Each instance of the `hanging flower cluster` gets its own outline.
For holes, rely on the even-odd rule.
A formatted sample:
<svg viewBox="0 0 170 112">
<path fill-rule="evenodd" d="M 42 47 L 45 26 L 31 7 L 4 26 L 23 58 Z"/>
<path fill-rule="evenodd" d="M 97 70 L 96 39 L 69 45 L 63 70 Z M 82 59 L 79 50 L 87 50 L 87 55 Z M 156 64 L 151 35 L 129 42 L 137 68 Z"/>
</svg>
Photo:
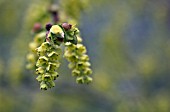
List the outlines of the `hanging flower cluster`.
<svg viewBox="0 0 170 112">
<path fill-rule="evenodd" d="M 46 90 L 47 89 L 55 86 L 55 83 L 53 81 L 59 76 L 57 72 L 56 71 L 60 65 L 59 61 L 58 60 L 61 53 L 61 50 L 59 46 L 57 45 L 52 44 L 49 42 L 43 42 L 40 47 L 39 46 L 36 50 L 39 57 L 36 63 L 37 68 L 36 70 L 36 74 L 39 76 L 36 78 L 40 83 L 40 89 Z"/>
<path fill-rule="evenodd" d="M 54 80 L 56 80 L 59 75 L 58 74 L 57 69 L 59 68 L 60 64 L 59 60 L 60 58 L 61 52 L 62 54 L 61 45 L 63 44 L 65 45 L 64 56 L 69 62 L 69 67 L 72 71 L 72 75 L 76 77 L 76 82 L 80 84 L 86 83 L 86 84 L 90 83 L 93 79 L 88 75 L 92 74 L 92 70 L 90 68 L 89 58 L 87 54 L 86 53 L 86 47 L 81 44 L 82 40 L 80 36 L 79 37 L 79 32 L 78 28 L 74 27 L 70 24 L 67 23 L 57 24 L 59 21 L 58 14 L 55 9 L 51 9 L 50 12 L 52 14 L 53 18 L 53 23 L 55 24 L 50 24 L 50 23 L 46 25 L 46 31 L 42 30 L 42 29 L 41 25 L 37 24 L 35 25 L 33 29 L 34 35 L 34 41 L 29 44 L 30 51 L 27 57 L 28 62 L 27 67 L 29 69 L 34 69 L 36 74 L 38 75 L 36 79 L 40 84 L 40 89 L 44 90 L 48 90 L 47 89 L 55 86 Z"/>
<path fill-rule="evenodd" d="M 46 31 L 45 33 L 42 29 L 42 27 L 40 23 L 36 23 L 33 28 L 32 31 L 33 37 L 34 35 L 34 39 L 33 41 L 29 43 L 29 52 L 26 57 L 27 57 L 28 64 L 26 66 L 27 69 L 35 69 L 36 67 L 36 65 L 35 64 L 38 58 L 37 54 L 36 53 L 36 48 L 41 45 L 41 44 L 44 40 L 44 39 L 46 36 Z"/>
<path fill-rule="evenodd" d="M 89 83 L 92 81 L 92 78 L 88 76 L 91 74 L 92 74 L 92 70 L 89 68 L 91 64 L 89 63 L 89 59 L 88 55 L 84 54 L 86 53 L 86 48 L 81 43 L 82 40 L 79 36 L 78 39 L 78 43 L 77 45 L 70 43 L 65 43 L 66 46 L 64 56 L 70 63 L 69 64 L 69 68 L 72 69 L 72 75 L 76 77 L 76 82 L 81 84 L 86 83 L 88 84 Z"/>
</svg>

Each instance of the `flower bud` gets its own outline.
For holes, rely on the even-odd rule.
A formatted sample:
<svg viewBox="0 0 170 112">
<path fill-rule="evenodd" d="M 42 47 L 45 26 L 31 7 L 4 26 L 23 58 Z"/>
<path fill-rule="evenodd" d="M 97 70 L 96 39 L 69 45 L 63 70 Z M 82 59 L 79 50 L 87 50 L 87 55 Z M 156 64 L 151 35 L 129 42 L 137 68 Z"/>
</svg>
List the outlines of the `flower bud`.
<svg viewBox="0 0 170 112">
<path fill-rule="evenodd" d="M 49 42 L 46 42 L 42 43 L 40 47 L 41 47 L 43 51 L 48 51 L 50 49 L 51 45 L 50 46 Z"/>
<path fill-rule="evenodd" d="M 79 58 L 83 61 L 88 61 L 89 59 L 88 55 L 84 54 L 86 55 L 84 55 L 81 57 Z"/>
<path fill-rule="evenodd" d="M 57 54 L 57 53 L 53 51 L 54 52 L 49 53 L 48 55 L 49 59 L 54 61 L 58 59 L 59 54 Z"/>
<path fill-rule="evenodd" d="M 77 44 L 77 48 L 78 52 L 82 53 L 86 53 L 86 49 L 85 46 L 84 46 L 81 44 Z"/>
<path fill-rule="evenodd" d="M 76 80 L 77 83 L 79 84 L 83 84 L 84 82 L 84 77 L 82 75 L 81 77 L 77 77 Z"/>
<path fill-rule="evenodd" d="M 48 87 L 46 83 L 44 81 L 40 83 L 40 89 L 45 90 L 47 90 Z"/>
<path fill-rule="evenodd" d="M 72 27 L 72 25 L 67 23 L 62 23 L 62 26 L 66 31 L 71 29 Z"/>
<path fill-rule="evenodd" d="M 82 72 L 87 75 L 92 74 L 92 70 L 89 68 L 87 68 Z"/>
<path fill-rule="evenodd" d="M 64 55 L 64 57 L 68 59 L 70 62 L 77 61 L 79 59 L 78 55 L 74 54 L 76 53 L 69 52 L 65 52 Z"/>
<path fill-rule="evenodd" d="M 76 35 L 80 33 L 79 29 L 77 28 L 73 29 L 75 30 L 75 33 Z"/>
<path fill-rule="evenodd" d="M 27 54 L 27 60 L 31 62 L 34 62 L 35 60 L 35 55 L 31 53 Z"/>
<path fill-rule="evenodd" d="M 40 67 L 36 69 L 36 73 L 38 74 L 42 74 L 46 71 L 41 67 Z"/>
<path fill-rule="evenodd" d="M 81 43 L 82 42 L 82 38 L 78 36 L 77 35 L 77 39 L 78 43 Z"/>
<path fill-rule="evenodd" d="M 47 74 L 44 74 L 44 78 L 49 79 L 51 78 L 51 75 L 49 73 L 45 73 Z"/>
<path fill-rule="evenodd" d="M 48 62 L 48 58 L 44 56 L 43 56 L 39 57 L 39 58 L 36 64 L 37 67 L 46 66 Z"/>
<path fill-rule="evenodd" d="M 49 62 L 49 64 L 46 69 L 47 71 L 52 72 L 56 70 L 60 65 L 59 61 L 58 63 L 53 63 Z"/>
<path fill-rule="evenodd" d="M 51 44 L 50 46 L 49 42 L 46 42 L 42 43 L 40 47 L 36 48 L 37 53 L 39 56 L 43 56 L 45 53 L 45 52 L 50 50 L 51 48 Z"/>
<path fill-rule="evenodd" d="M 46 25 L 46 30 L 49 31 L 51 29 L 52 25 L 53 24 L 49 23 L 47 24 Z"/>
<path fill-rule="evenodd" d="M 33 28 L 33 32 L 36 33 L 42 30 L 42 27 L 40 23 L 35 23 Z"/>
<path fill-rule="evenodd" d="M 90 83 L 91 83 L 93 79 L 91 77 L 87 76 L 85 78 L 85 83 L 89 84 Z"/>
<path fill-rule="evenodd" d="M 75 68 L 75 63 L 69 63 L 68 67 L 71 69 Z"/>
<path fill-rule="evenodd" d="M 49 89 L 50 88 L 51 88 L 55 86 L 55 83 L 51 80 L 47 81 L 46 83 Z"/>
<path fill-rule="evenodd" d="M 79 76 L 80 75 L 80 71 L 76 69 L 75 68 L 72 72 L 72 75 L 75 76 Z"/>
<path fill-rule="evenodd" d="M 26 65 L 26 68 L 28 69 L 32 69 L 36 66 L 34 64 L 30 63 Z"/>
<path fill-rule="evenodd" d="M 42 31 L 44 32 L 41 32 L 35 35 L 34 40 L 34 42 L 38 44 L 38 46 L 42 43 L 46 35 L 46 32 Z"/>
<path fill-rule="evenodd" d="M 35 50 L 37 47 L 37 43 L 33 42 L 31 42 L 30 44 L 29 42 L 29 47 L 32 52 L 35 52 Z"/>
<path fill-rule="evenodd" d="M 59 25 L 53 25 L 50 30 L 51 33 L 57 35 L 59 33 L 60 34 L 64 33 L 62 29 Z"/>
<path fill-rule="evenodd" d="M 39 82 L 43 81 L 42 80 L 42 76 L 40 75 L 35 79 Z"/>
<path fill-rule="evenodd" d="M 86 62 L 85 61 L 84 66 L 88 67 L 91 66 L 90 62 Z"/>
<path fill-rule="evenodd" d="M 53 80 L 56 80 L 57 76 L 58 78 L 59 76 L 57 72 L 53 72 L 52 74 L 51 72 Z"/>
</svg>

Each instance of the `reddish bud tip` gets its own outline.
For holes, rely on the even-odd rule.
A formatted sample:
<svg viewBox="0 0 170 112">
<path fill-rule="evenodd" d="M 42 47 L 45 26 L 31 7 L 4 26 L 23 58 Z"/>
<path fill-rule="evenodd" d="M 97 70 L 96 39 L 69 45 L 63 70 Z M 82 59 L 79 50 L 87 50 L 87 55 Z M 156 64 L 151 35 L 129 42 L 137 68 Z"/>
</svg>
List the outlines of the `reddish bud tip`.
<svg viewBox="0 0 170 112">
<path fill-rule="evenodd" d="M 42 30 L 42 25 L 39 23 L 35 23 L 33 27 L 33 32 L 40 32 L 38 31 Z"/>
<path fill-rule="evenodd" d="M 49 31 L 51 29 L 52 25 L 53 24 L 48 23 L 47 25 L 46 23 L 46 30 Z"/>
<path fill-rule="evenodd" d="M 72 25 L 67 23 L 63 23 L 62 26 L 65 30 L 70 30 L 72 26 Z"/>
</svg>

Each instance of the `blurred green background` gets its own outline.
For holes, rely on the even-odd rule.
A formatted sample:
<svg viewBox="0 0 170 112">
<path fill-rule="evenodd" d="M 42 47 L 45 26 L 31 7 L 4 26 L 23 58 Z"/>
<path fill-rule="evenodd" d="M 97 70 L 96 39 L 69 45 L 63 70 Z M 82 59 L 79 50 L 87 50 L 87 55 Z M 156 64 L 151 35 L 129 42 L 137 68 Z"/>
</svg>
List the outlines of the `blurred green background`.
<svg viewBox="0 0 170 112">
<path fill-rule="evenodd" d="M 46 9 L 50 2 L 47 0 L 0 0 L 0 112 L 170 112 L 170 30 L 170 0 L 94 0 L 90 1 L 82 0 L 55 0 L 54 2 L 59 4 L 70 16 L 79 21 L 79 26 L 83 39 L 83 43 L 87 48 L 91 60 L 93 72 L 92 76 L 94 80 L 90 85 L 77 85 L 74 78 L 71 76 L 71 72 L 67 66 L 67 61 L 63 60 L 59 73 L 61 74 L 57 81 L 55 81 L 56 85 L 54 88 L 47 91 L 43 91 L 39 90 L 39 85 L 35 78 L 34 73 L 25 69 L 26 61 L 26 55 L 28 51 L 28 44 L 32 39 L 30 32 L 34 23 L 37 22 L 42 22 L 41 15 Z M 83 11 L 79 9 L 84 8 Z"/>
</svg>

